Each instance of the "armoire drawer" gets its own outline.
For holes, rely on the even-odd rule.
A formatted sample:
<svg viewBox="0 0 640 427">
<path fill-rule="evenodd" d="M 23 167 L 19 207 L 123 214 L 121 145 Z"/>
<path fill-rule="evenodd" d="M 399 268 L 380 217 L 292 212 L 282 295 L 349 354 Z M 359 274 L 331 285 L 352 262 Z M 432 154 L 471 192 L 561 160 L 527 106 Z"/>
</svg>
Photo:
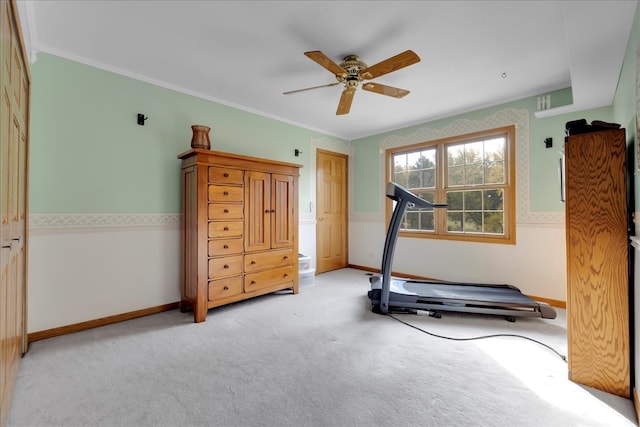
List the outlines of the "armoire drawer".
<svg viewBox="0 0 640 427">
<path fill-rule="evenodd" d="M 232 256 L 220 258 L 213 258 L 209 260 L 208 267 L 208 277 L 212 279 L 216 278 L 234 276 L 242 274 L 243 260 L 243 255 L 238 255 L 236 256 Z"/>
<path fill-rule="evenodd" d="M 223 279 L 209 281 L 208 298 L 211 302 L 211 300 L 223 299 L 229 297 L 241 294 L 243 291 L 243 285 L 242 276 L 236 276 Z"/>
<path fill-rule="evenodd" d="M 227 204 L 209 203 L 208 208 L 208 219 L 213 220 L 241 219 L 243 218 L 243 206 L 239 204 Z"/>
<path fill-rule="evenodd" d="M 243 221 L 212 221 L 208 223 L 208 237 L 213 238 L 238 237 L 243 235 Z"/>
<path fill-rule="evenodd" d="M 243 170 L 218 167 L 209 167 L 208 174 L 208 178 L 209 182 L 229 184 L 243 184 Z"/>
<path fill-rule="evenodd" d="M 232 255 L 237 254 L 241 254 L 243 249 L 243 238 L 234 238 L 232 239 L 224 239 L 210 240 L 208 243 L 208 257 L 216 257 Z"/>
<path fill-rule="evenodd" d="M 246 272 L 250 272 L 293 265 L 294 260 L 293 255 L 293 251 L 289 248 L 284 250 L 280 250 L 257 253 L 249 253 L 245 254 L 244 267 Z"/>
<path fill-rule="evenodd" d="M 243 202 L 243 188 L 239 186 L 234 186 L 218 185 L 210 184 L 208 187 L 208 200 L 212 202 Z"/>
<path fill-rule="evenodd" d="M 267 270 L 255 273 L 245 274 L 244 287 L 245 292 L 251 292 L 256 290 L 274 285 L 283 284 L 290 282 L 293 284 L 294 278 L 294 271 L 292 266 L 291 266 Z"/>
</svg>

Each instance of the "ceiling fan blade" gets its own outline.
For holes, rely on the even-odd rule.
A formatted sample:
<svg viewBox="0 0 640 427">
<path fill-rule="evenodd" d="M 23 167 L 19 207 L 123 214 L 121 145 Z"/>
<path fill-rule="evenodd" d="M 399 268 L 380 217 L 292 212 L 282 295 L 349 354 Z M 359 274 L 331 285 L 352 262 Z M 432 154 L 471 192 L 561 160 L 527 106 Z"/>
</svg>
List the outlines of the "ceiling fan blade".
<svg viewBox="0 0 640 427">
<path fill-rule="evenodd" d="M 416 63 L 420 61 L 420 58 L 411 49 L 382 61 L 361 71 L 360 76 L 364 79 L 373 79 Z"/>
<path fill-rule="evenodd" d="M 329 84 L 311 87 L 295 90 L 284 92 L 282 93 L 285 95 L 292 94 L 305 91 L 321 88 L 326 87 L 334 86 L 342 83 L 338 82 L 334 82 L 336 83 L 331 83 Z"/>
<path fill-rule="evenodd" d="M 347 88 L 343 90 L 339 103 L 336 113 L 336 115 L 344 115 L 349 113 L 355 92 L 355 88 Z"/>
<path fill-rule="evenodd" d="M 401 98 L 405 96 L 410 93 L 410 91 L 376 83 L 372 82 L 367 82 L 362 84 L 362 89 L 372 92 L 397 98 Z"/>
<path fill-rule="evenodd" d="M 333 61 L 320 51 L 310 51 L 303 54 L 317 63 L 337 76 L 342 76 L 346 77 L 348 74 L 346 70 L 345 70 Z"/>
</svg>

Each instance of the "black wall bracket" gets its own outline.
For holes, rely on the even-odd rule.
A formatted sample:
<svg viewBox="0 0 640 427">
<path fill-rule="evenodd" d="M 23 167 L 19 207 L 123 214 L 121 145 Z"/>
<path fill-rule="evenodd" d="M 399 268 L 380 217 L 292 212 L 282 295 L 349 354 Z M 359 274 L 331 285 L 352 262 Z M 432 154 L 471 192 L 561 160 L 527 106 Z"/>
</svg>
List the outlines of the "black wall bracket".
<svg viewBox="0 0 640 427">
<path fill-rule="evenodd" d="M 545 148 L 551 148 L 553 144 L 552 143 L 552 138 L 549 137 L 544 140 L 545 144 Z"/>
<path fill-rule="evenodd" d="M 143 126 L 144 126 L 145 122 L 148 118 L 143 115 L 145 114 L 139 113 L 137 115 L 137 124 Z"/>
</svg>

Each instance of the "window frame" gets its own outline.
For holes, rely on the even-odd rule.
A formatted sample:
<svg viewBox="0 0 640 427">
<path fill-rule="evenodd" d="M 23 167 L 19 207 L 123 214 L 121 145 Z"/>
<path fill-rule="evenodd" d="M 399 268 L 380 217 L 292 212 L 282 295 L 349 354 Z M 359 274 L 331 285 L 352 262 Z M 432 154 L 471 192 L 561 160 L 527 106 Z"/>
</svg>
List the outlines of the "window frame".
<svg viewBox="0 0 640 427">
<path fill-rule="evenodd" d="M 452 232 L 447 230 L 447 209 L 435 209 L 434 231 L 418 230 L 400 230 L 399 237 L 421 238 L 473 242 L 507 244 L 515 244 L 516 240 L 516 175 L 515 166 L 516 132 L 515 125 L 501 127 L 408 145 L 391 148 L 385 151 L 385 182 L 392 181 L 394 166 L 393 161 L 394 155 L 423 149 L 436 148 L 436 178 L 435 203 L 446 203 L 446 192 L 454 187 L 446 187 L 446 182 L 448 163 L 446 153 L 446 147 L 480 139 L 490 139 L 494 137 L 505 137 L 505 184 L 498 187 L 503 188 L 504 233 L 499 235 L 476 233 Z M 386 197 L 385 206 L 385 213 L 387 224 L 389 223 L 395 202 Z M 496 188 L 492 184 L 474 186 L 479 189 L 490 188 Z"/>
</svg>

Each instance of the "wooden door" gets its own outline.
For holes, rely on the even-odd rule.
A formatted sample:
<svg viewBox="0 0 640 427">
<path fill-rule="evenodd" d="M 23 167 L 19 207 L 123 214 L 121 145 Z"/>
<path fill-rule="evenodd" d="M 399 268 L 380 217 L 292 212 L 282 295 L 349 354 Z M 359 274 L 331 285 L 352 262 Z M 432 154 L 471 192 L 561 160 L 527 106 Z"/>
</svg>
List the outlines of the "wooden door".
<svg viewBox="0 0 640 427">
<path fill-rule="evenodd" d="M 28 122 L 30 78 L 20 35 L 17 11 L 13 1 L 0 0 L 0 181 L 0 426 L 6 422 L 12 395 L 17 377 L 20 359 L 27 347 L 26 334 L 26 287 L 27 233 Z"/>
<path fill-rule="evenodd" d="M 244 191 L 245 239 L 245 252 L 263 250 L 271 249 L 271 174 L 260 172 L 250 171 L 246 171 L 244 177 Z"/>
<path fill-rule="evenodd" d="M 272 186 L 271 190 L 272 194 L 271 209 L 271 247 L 276 248 L 293 247 L 295 235 L 294 222 L 294 180 L 292 176 L 276 174 L 272 174 Z"/>
<path fill-rule="evenodd" d="M 317 244 L 316 251 L 316 272 L 319 273 L 347 267 L 348 263 L 348 238 L 347 165 L 348 157 L 342 154 L 319 150 L 317 151 L 316 174 L 317 191 L 316 198 L 317 203 L 316 212 L 317 219 L 316 232 L 316 240 Z"/>
<path fill-rule="evenodd" d="M 566 189 L 567 277 L 567 322 L 569 378 L 573 381 L 611 393 L 630 398 L 630 357 L 628 251 L 625 162 L 626 142 L 624 129 L 571 136 L 565 146 Z"/>
</svg>

